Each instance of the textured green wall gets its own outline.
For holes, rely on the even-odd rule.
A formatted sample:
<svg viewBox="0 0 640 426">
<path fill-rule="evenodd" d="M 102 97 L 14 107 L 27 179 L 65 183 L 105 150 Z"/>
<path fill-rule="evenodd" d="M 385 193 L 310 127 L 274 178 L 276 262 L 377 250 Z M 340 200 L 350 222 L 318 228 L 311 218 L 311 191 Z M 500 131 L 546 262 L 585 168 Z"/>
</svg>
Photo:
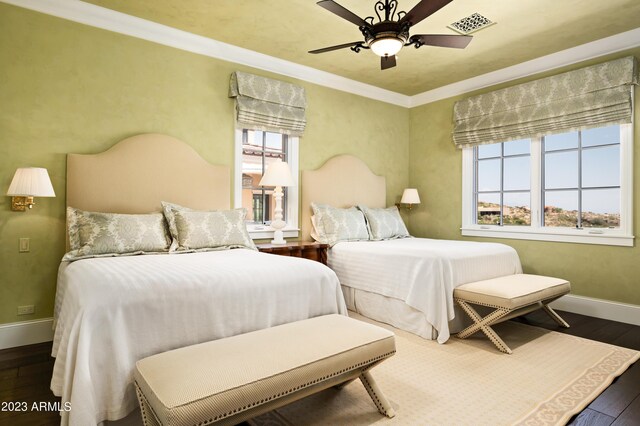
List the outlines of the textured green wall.
<svg viewBox="0 0 640 426">
<path fill-rule="evenodd" d="M 64 250 L 65 160 L 66 153 L 95 153 L 104 151 L 123 138 L 141 133 L 154 132 L 169 134 L 190 144 L 211 163 L 233 165 L 233 101 L 227 97 L 229 75 L 237 69 L 296 82 L 308 89 L 308 129 L 301 141 L 300 154 L 301 169 L 315 168 L 332 156 L 343 153 L 356 153 L 377 173 L 388 177 L 388 202 L 394 202 L 408 182 L 409 110 L 387 104 L 167 47 L 71 22 L 0 3 L 0 191 L 6 191 L 17 166 L 42 166 L 49 170 L 57 197 L 52 199 L 36 199 L 37 206 L 28 213 L 10 212 L 10 197 L 0 197 L 0 324 L 52 316 L 57 269 Z M 36 314 L 17 317 L 16 306 L 36 304 Z M 31 253 L 18 254 L 19 237 L 31 238 Z"/>
<path fill-rule="evenodd" d="M 472 241 L 492 241 L 510 245 L 519 253 L 525 272 L 562 277 L 571 281 L 573 294 L 640 305 L 640 247 L 625 247 L 502 239 L 488 239 L 461 236 L 460 228 L 462 221 L 461 190 L 462 184 L 461 151 L 454 147 L 451 135 L 453 128 L 453 106 L 456 101 L 465 97 L 486 92 L 611 59 L 631 55 L 640 56 L 640 48 L 585 62 L 554 71 L 503 84 L 460 96 L 431 103 L 411 110 L 410 153 L 410 185 L 419 189 L 423 203 L 411 214 L 410 231 L 417 236 L 448 239 L 464 239 Z M 636 172 L 634 178 L 634 229 L 637 235 L 640 215 L 640 186 Z M 640 140 L 640 108 L 636 108 L 635 123 L 635 171 L 640 163 L 640 151 L 637 147 Z M 639 105 L 640 97 L 636 94 L 636 105 Z"/>
</svg>

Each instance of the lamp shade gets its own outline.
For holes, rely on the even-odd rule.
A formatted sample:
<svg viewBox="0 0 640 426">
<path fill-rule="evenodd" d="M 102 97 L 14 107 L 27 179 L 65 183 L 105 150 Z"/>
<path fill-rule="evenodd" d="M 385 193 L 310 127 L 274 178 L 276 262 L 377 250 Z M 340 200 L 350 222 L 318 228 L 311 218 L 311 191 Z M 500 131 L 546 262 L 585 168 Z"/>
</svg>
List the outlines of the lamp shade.
<svg viewBox="0 0 640 426">
<path fill-rule="evenodd" d="M 11 196 L 49 197 L 55 197 L 55 193 L 48 174 L 47 169 L 43 168 L 30 167 L 28 168 L 18 168 L 16 171 L 6 195 Z"/>
<path fill-rule="evenodd" d="M 420 204 L 420 198 L 418 192 L 416 188 L 406 188 L 403 193 L 401 200 L 401 204 Z"/>
<path fill-rule="evenodd" d="M 287 163 L 280 160 L 271 163 L 266 170 L 259 184 L 261 186 L 281 186 L 279 187 L 292 186 L 295 184 L 289 167 Z"/>
</svg>

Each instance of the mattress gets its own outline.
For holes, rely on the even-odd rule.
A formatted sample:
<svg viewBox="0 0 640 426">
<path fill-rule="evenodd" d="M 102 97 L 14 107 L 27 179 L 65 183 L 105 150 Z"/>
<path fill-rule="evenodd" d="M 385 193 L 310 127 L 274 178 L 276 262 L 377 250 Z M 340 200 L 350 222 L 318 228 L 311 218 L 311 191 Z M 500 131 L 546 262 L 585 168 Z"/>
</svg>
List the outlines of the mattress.
<svg viewBox="0 0 640 426">
<path fill-rule="evenodd" d="M 422 314 L 427 322 L 436 330 L 438 343 L 445 343 L 450 337 L 449 322 L 455 319 L 453 290 L 457 285 L 523 272 L 517 252 L 505 244 L 414 238 L 392 240 L 380 241 L 340 242 L 329 249 L 328 264 L 336 273 L 342 285 L 360 291 L 354 295 L 367 296 L 369 302 L 362 298 L 370 317 L 384 322 L 383 317 L 391 318 L 393 325 L 427 338 L 431 331 L 421 325 L 405 326 L 415 322 Z M 412 309 L 403 309 L 396 303 L 374 298 L 370 294 L 382 296 L 404 303 Z M 393 315 L 384 310 L 393 309 Z M 403 312 L 412 317 L 405 318 Z"/>
<path fill-rule="evenodd" d="M 55 315 L 55 330 L 52 355 L 56 358 L 51 385 L 52 392 L 71 404 L 71 411 L 62 413 L 62 425 L 85 425 L 123 418 L 137 406 L 133 381 L 133 371 L 136 360 L 164 351 L 317 316 L 336 313 L 347 315 L 346 307 L 338 280 L 334 272 L 320 263 L 304 259 L 271 255 L 250 250 L 239 249 L 201 253 L 166 255 L 152 255 L 89 259 L 62 264 L 59 270 Z"/>
</svg>

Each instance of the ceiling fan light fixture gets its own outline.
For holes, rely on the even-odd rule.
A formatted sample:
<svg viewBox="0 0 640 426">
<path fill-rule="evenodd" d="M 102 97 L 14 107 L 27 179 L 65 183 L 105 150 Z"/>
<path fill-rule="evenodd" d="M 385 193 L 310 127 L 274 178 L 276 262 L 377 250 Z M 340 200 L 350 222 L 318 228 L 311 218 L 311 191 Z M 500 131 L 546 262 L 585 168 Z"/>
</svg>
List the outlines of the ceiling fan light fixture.
<svg viewBox="0 0 640 426">
<path fill-rule="evenodd" d="M 382 57 L 387 56 L 394 56 L 401 50 L 404 45 L 404 41 L 398 38 L 392 37 L 387 37 L 374 40 L 370 45 L 371 50 L 377 55 Z"/>
</svg>

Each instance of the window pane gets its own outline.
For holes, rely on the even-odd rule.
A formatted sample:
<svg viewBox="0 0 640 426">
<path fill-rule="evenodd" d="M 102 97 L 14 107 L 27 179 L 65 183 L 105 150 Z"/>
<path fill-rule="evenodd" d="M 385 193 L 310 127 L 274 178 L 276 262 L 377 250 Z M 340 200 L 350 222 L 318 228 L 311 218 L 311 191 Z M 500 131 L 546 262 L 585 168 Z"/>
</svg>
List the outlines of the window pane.
<svg viewBox="0 0 640 426">
<path fill-rule="evenodd" d="M 524 154 L 530 154 L 530 139 L 523 139 L 521 140 L 517 140 L 504 143 L 504 155 L 506 156 Z"/>
<path fill-rule="evenodd" d="M 482 160 L 478 161 L 478 191 L 499 191 L 500 189 L 501 168 L 499 159 L 493 159 L 489 160 Z"/>
<path fill-rule="evenodd" d="M 578 215 L 578 191 L 545 191 L 544 222 L 544 226 L 553 227 L 576 227 Z"/>
<path fill-rule="evenodd" d="M 563 149 L 578 148 L 578 132 L 571 132 L 567 133 L 545 136 L 544 141 L 545 150 L 546 152 Z"/>
<path fill-rule="evenodd" d="M 273 151 L 278 151 L 283 152 L 283 136 L 282 134 L 266 132 L 266 140 L 265 145 L 266 149 Z"/>
<path fill-rule="evenodd" d="M 478 146 L 478 158 L 482 158 L 497 157 L 501 155 L 501 143 L 493 144 L 482 145 Z"/>
<path fill-rule="evenodd" d="M 490 194 L 478 194 L 477 199 L 478 199 L 477 206 L 477 224 L 487 224 L 500 225 L 500 193 L 492 193 Z"/>
<path fill-rule="evenodd" d="M 596 227 L 601 228 L 616 227 L 620 227 L 620 189 L 599 189 L 595 190 L 583 190 L 582 201 L 582 227 Z"/>
<path fill-rule="evenodd" d="M 545 154 L 545 189 L 570 188 L 577 188 L 578 184 L 578 151 L 550 153 Z"/>
<path fill-rule="evenodd" d="M 506 158 L 504 160 L 504 190 L 530 190 L 530 159 L 529 155 L 524 157 Z"/>
<path fill-rule="evenodd" d="M 582 131 L 582 145 L 583 147 L 599 145 L 620 143 L 620 130 L 619 125 L 590 129 Z"/>
<path fill-rule="evenodd" d="M 609 146 L 587 149 L 582 151 L 582 187 L 620 186 L 620 145 Z"/>
<path fill-rule="evenodd" d="M 531 225 L 530 192 L 524 192 L 522 193 L 505 193 L 503 197 L 504 206 L 503 209 L 503 225 L 522 225 L 526 226 Z"/>
</svg>

